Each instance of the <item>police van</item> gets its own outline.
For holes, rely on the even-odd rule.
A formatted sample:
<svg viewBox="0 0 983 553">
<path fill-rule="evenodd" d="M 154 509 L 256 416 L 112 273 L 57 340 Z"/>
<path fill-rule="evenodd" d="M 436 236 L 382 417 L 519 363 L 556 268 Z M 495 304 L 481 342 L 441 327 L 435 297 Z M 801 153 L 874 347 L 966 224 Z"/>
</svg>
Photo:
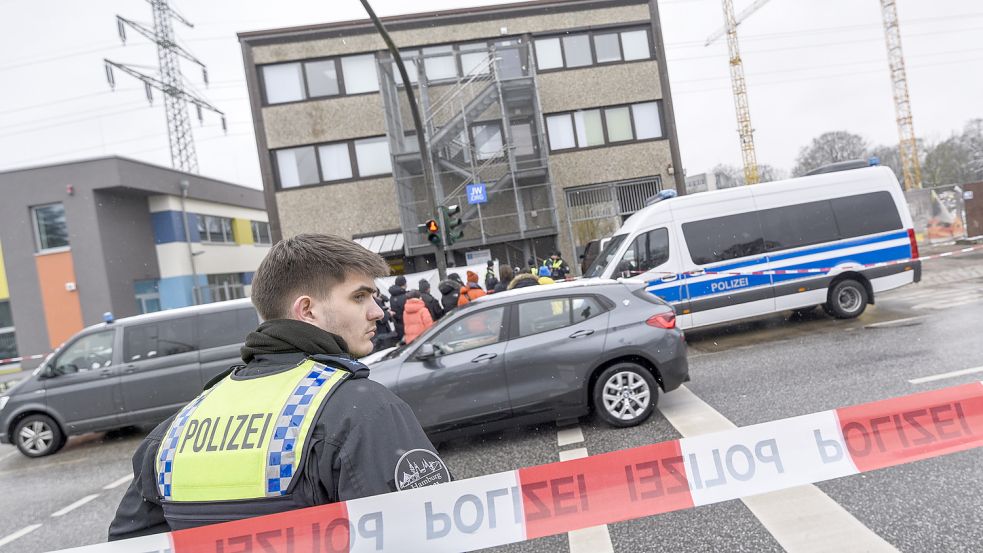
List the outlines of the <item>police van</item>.
<svg viewBox="0 0 983 553">
<path fill-rule="evenodd" d="M 857 318 L 880 292 L 919 281 L 921 269 L 912 221 L 899 183 L 890 168 L 874 166 L 678 197 L 664 196 L 628 218 L 583 275 L 587 277 L 642 279 L 647 291 L 674 305 L 678 324 L 685 328 L 699 327 L 787 310 L 806 309 L 821 305 L 830 314 L 839 318 Z"/>
</svg>

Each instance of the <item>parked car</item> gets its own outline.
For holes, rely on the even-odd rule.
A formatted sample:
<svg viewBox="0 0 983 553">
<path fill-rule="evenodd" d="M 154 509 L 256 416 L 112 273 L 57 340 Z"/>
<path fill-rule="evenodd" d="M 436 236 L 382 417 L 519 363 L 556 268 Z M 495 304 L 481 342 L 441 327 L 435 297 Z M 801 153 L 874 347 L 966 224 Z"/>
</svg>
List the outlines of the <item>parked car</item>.
<svg viewBox="0 0 983 553">
<path fill-rule="evenodd" d="M 207 382 L 240 361 L 240 349 L 246 335 L 258 326 L 259 317 L 248 298 L 183 308 L 125 318 L 88 327 L 70 339 L 28 377 L 0 396 L 0 443 L 14 443 L 25 456 L 39 457 L 59 451 L 70 435 L 114 429 L 126 426 L 159 423 L 199 394 Z"/>
<path fill-rule="evenodd" d="M 456 309 L 410 344 L 394 350 L 372 365 L 370 377 L 390 388 L 411 406 L 427 433 L 436 440 L 494 430 L 508 426 L 578 417 L 593 410 L 607 423 L 620 427 L 636 425 L 648 418 L 657 403 L 659 391 L 669 392 L 688 380 L 687 349 L 683 332 L 676 327 L 673 308 L 638 285 L 601 279 L 529 287 L 486 296 Z"/>
<path fill-rule="evenodd" d="M 647 290 L 674 305 L 682 328 L 700 327 L 787 310 L 798 310 L 821 305 L 830 315 L 847 319 L 860 316 L 877 293 L 920 281 L 921 269 L 911 215 L 895 174 L 886 167 L 866 167 L 742 187 L 706 192 L 676 198 L 660 196 L 657 201 L 628 218 L 583 275 L 588 278 L 637 278 L 648 283 Z M 745 274 L 726 274 L 731 271 L 749 272 Z"/>
</svg>

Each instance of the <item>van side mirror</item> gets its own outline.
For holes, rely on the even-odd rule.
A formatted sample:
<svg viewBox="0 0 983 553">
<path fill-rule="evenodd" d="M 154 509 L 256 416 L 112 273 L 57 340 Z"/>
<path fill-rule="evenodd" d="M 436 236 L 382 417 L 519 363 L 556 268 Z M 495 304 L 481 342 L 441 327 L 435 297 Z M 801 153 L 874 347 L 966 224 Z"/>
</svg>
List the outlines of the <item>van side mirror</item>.
<svg viewBox="0 0 983 553">
<path fill-rule="evenodd" d="M 429 344 L 423 344 L 417 351 L 415 355 L 416 359 L 422 360 L 426 360 L 435 358 L 436 354 L 435 349 L 433 345 L 428 343 Z"/>
</svg>

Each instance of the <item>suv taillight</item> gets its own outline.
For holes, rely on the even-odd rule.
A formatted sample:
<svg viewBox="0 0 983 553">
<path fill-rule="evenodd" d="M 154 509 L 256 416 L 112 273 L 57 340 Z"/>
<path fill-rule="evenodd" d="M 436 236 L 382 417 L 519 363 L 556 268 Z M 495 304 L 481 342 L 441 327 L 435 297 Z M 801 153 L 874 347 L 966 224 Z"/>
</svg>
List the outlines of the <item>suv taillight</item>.
<svg viewBox="0 0 983 553">
<path fill-rule="evenodd" d="M 651 316 L 651 317 L 646 320 L 646 324 L 653 327 L 665 329 L 673 329 L 676 325 L 676 319 L 673 312 L 666 312 Z"/>
<path fill-rule="evenodd" d="M 914 229 L 910 228 L 907 232 L 909 238 L 911 250 L 911 259 L 919 259 L 919 252 Z"/>
</svg>

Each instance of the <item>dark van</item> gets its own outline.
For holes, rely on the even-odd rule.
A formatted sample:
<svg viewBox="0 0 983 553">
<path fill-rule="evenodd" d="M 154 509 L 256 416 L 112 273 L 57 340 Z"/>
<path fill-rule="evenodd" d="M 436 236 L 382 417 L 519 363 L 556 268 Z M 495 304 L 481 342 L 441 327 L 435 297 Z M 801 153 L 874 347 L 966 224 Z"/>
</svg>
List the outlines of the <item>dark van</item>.
<svg viewBox="0 0 983 553">
<path fill-rule="evenodd" d="M 71 435 L 115 429 L 127 426 L 159 423 L 199 394 L 208 381 L 238 362 L 245 336 L 259 325 L 259 318 L 248 298 L 129 317 L 88 327 L 68 340 L 28 377 L 0 396 L 0 443 L 13 443 L 27 457 L 41 457 L 58 451 Z"/>
</svg>

